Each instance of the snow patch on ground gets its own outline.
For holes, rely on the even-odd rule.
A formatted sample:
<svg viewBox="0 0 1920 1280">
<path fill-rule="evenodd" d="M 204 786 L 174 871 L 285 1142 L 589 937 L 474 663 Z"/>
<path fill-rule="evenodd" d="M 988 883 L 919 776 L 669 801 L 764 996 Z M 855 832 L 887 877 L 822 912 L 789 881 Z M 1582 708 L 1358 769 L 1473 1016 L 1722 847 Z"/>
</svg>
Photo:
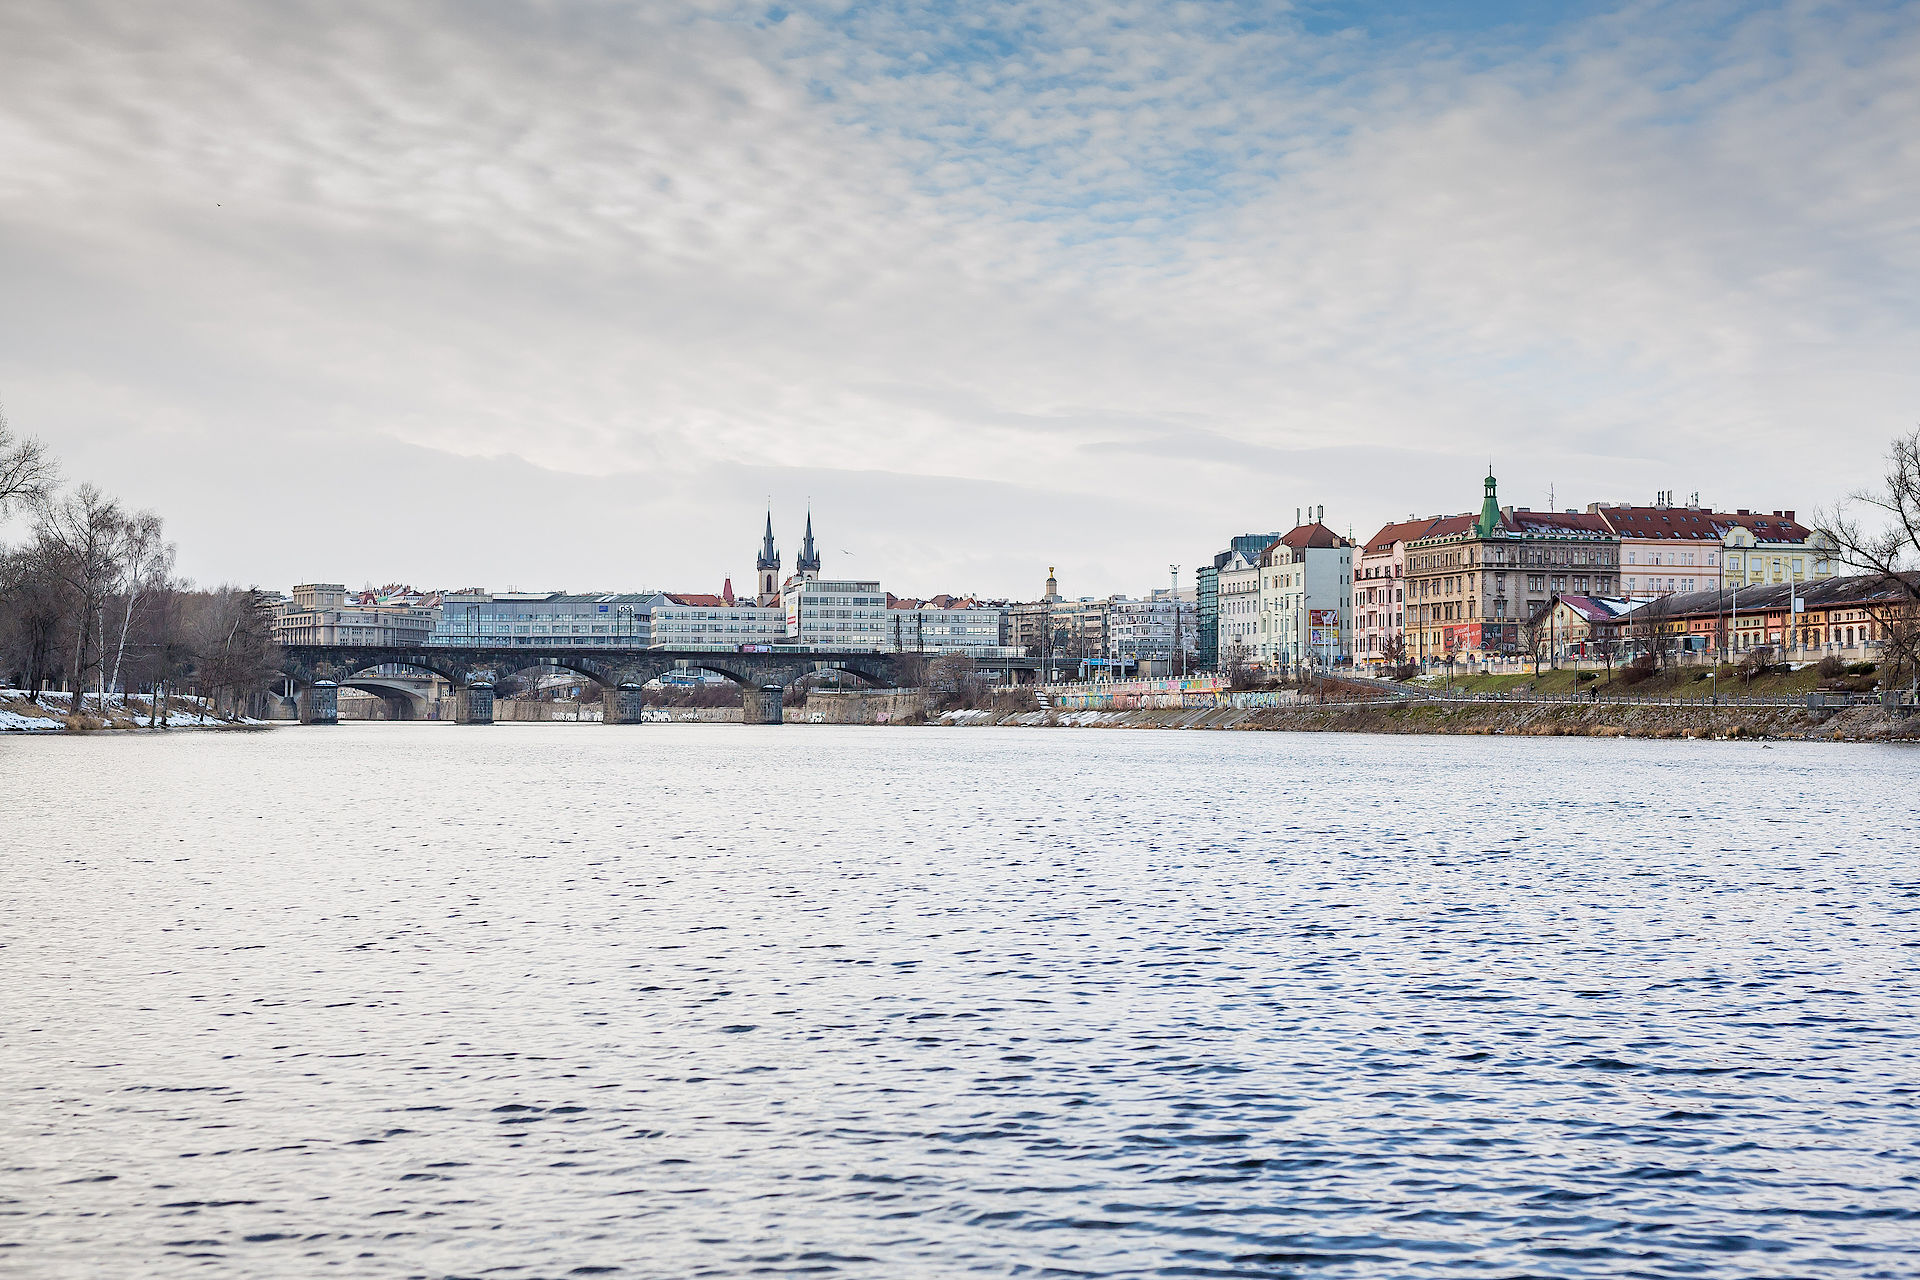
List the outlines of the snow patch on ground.
<svg viewBox="0 0 1920 1280">
<path fill-rule="evenodd" d="M 0 705 L 0 731 L 47 731 L 64 729 L 64 721 L 50 716 L 44 717 L 11 709 L 13 704 L 4 705 Z"/>
<path fill-rule="evenodd" d="M 29 700 L 24 690 L 0 687 L 0 732 L 36 732 L 65 730 L 69 693 L 43 693 L 38 703 Z M 211 714 L 199 700 L 188 698 L 170 699 L 165 724 L 167 728 L 199 728 L 239 725 L 264 725 L 270 722 L 248 718 L 229 720 Z M 86 704 L 87 716 L 107 720 L 112 728 L 147 727 L 151 707 L 145 699 L 118 696 L 108 699 L 104 717 L 100 701 L 90 695 Z"/>
</svg>

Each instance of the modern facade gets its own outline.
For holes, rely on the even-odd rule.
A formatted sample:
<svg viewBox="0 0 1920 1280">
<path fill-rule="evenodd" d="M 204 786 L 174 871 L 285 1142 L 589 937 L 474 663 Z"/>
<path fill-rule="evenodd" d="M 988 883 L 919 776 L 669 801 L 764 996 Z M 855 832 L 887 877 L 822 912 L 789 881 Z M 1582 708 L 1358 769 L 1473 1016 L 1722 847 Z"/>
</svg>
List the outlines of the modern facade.
<svg viewBox="0 0 1920 1280">
<path fill-rule="evenodd" d="M 1199 658 L 1198 616 L 1197 601 L 1175 597 L 1170 589 L 1158 589 L 1142 600 L 1119 596 L 1105 599 L 1106 642 L 1102 656 L 1108 666 L 1124 671 L 1150 675 L 1173 675 L 1194 670 Z"/>
<path fill-rule="evenodd" d="M 671 599 L 661 592 L 617 593 L 491 593 L 472 590 L 442 594 L 431 644 L 524 647 L 646 647 L 651 644 L 651 609 Z"/>
<path fill-rule="evenodd" d="M 928 600 L 901 599 L 888 594 L 886 598 L 888 616 L 881 647 L 888 651 L 937 653 L 1002 651 L 1006 610 L 1004 606 L 985 604 L 966 598 L 940 597 Z"/>
<path fill-rule="evenodd" d="M 876 580 L 828 580 L 806 576 L 807 570 L 801 570 L 787 580 L 782 597 L 789 640 L 814 649 L 837 651 L 877 651 L 887 648 L 892 637 L 886 598 Z"/>
<path fill-rule="evenodd" d="M 649 644 L 651 648 L 727 650 L 786 642 L 787 611 L 778 607 L 762 607 L 741 601 L 730 602 L 722 595 L 669 593 L 663 602 L 651 607 L 649 623 Z"/>
</svg>

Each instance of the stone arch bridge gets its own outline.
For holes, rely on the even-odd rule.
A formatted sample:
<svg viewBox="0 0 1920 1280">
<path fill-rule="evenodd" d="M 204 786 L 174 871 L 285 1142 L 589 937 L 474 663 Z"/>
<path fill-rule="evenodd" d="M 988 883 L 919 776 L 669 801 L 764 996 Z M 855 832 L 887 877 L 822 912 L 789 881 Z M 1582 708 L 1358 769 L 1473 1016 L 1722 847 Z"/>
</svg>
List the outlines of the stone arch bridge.
<svg viewBox="0 0 1920 1280">
<path fill-rule="evenodd" d="M 299 717 L 303 723 L 336 723 L 338 688 L 362 686 L 361 673 L 388 666 L 411 667 L 443 678 L 455 691 L 455 722 L 471 724 L 492 723 L 494 687 L 509 675 L 535 668 L 562 669 L 587 677 L 603 686 L 606 723 L 638 723 L 642 716 L 642 689 L 647 683 L 674 670 L 694 669 L 718 673 L 741 687 L 744 718 L 749 723 L 780 724 L 784 690 L 812 676 L 829 671 L 852 676 L 871 687 L 898 688 L 924 654 L 905 653 L 777 651 L 753 652 L 635 648 L 535 648 L 445 645 L 407 647 L 295 644 L 283 646 L 281 670 L 295 686 Z M 1011 669 L 1030 665 L 1027 659 L 997 659 Z"/>
</svg>

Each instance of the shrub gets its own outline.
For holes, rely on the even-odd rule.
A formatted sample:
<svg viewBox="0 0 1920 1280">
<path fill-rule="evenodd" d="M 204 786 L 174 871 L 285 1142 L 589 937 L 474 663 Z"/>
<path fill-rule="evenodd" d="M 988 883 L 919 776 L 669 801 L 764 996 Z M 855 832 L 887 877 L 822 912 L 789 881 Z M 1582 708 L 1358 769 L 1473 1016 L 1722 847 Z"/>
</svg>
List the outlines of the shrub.
<svg viewBox="0 0 1920 1280">
<path fill-rule="evenodd" d="M 1586 671 L 1577 672 L 1576 681 L 1583 684 L 1594 681 L 1598 678 L 1597 673 Z"/>
<path fill-rule="evenodd" d="M 1877 664 L 1870 661 L 1864 661 L 1846 666 L 1846 673 L 1856 675 L 1874 675 L 1877 671 Z"/>
<path fill-rule="evenodd" d="M 1838 677 L 1846 673 L 1848 665 L 1835 655 L 1829 655 L 1822 658 L 1816 665 L 1816 672 L 1821 678 L 1830 679 Z"/>
<path fill-rule="evenodd" d="M 1653 675 L 1655 670 L 1654 659 L 1649 655 L 1641 655 L 1620 671 L 1620 680 L 1622 684 L 1631 687 L 1643 682 Z"/>
</svg>

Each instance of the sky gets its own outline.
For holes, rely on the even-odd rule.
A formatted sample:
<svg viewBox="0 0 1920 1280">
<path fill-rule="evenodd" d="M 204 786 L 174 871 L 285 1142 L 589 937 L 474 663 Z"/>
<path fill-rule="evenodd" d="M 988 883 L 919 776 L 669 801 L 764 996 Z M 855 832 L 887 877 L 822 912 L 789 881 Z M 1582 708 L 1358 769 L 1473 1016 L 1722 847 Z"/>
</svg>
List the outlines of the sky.
<svg viewBox="0 0 1920 1280">
<path fill-rule="evenodd" d="M 0 406 L 80 478 L 162 515 L 196 581 L 589 590 L 746 588 L 768 506 L 789 568 L 810 506 L 828 575 L 876 577 L 897 593 L 1035 597 L 1050 565 L 1069 596 L 1146 591 L 1209 560 L 1233 534 L 1289 528 L 1303 506 L 1363 538 L 1388 519 L 1474 509 L 1490 461 L 1506 501 L 1537 508 L 1693 494 L 1718 507 L 1810 510 L 1875 480 L 1889 440 L 1920 420 L 1920 4 L 1118 3 L 618 3 L 613 0 L 172 0 L 168 5 L 16 0 L 0 9 Z"/>
</svg>

